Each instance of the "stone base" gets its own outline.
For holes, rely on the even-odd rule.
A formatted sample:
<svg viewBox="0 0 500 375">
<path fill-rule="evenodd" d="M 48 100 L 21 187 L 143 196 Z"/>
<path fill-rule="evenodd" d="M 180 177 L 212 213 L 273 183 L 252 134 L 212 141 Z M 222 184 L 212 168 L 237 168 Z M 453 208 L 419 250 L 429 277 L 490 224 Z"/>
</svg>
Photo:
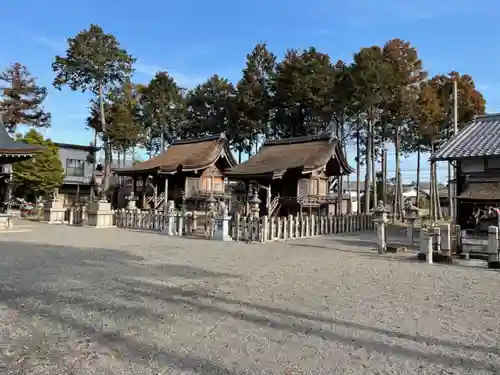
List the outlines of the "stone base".
<svg viewBox="0 0 500 375">
<path fill-rule="evenodd" d="M 13 228 L 13 226 L 12 215 L 6 214 L 0 214 L 0 230 L 8 230 Z"/>
<path fill-rule="evenodd" d="M 63 224 L 65 220 L 65 216 L 66 210 L 64 207 L 64 201 L 58 200 L 50 200 L 44 204 L 44 217 L 43 221 L 44 221 L 50 224 Z"/>
<path fill-rule="evenodd" d="M 223 217 L 219 217 L 215 218 L 215 228 L 214 239 L 220 241 L 232 241 L 232 239 L 230 235 L 229 234 L 229 224 L 230 218 L 229 216 L 225 216 Z"/>
<path fill-rule="evenodd" d="M 500 269 L 500 261 L 497 261 L 493 262 L 488 262 L 488 268 L 493 269 Z"/>
<path fill-rule="evenodd" d="M 469 260 L 470 258 L 470 254 L 468 253 L 460 253 L 460 259 L 462 259 Z"/>
<path fill-rule="evenodd" d="M 114 227 L 114 212 L 111 208 L 111 203 L 103 201 L 96 202 L 91 202 L 88 207 L 87 214 L 87 225 L 97 228 L 107 228 Z"/>
</svg>

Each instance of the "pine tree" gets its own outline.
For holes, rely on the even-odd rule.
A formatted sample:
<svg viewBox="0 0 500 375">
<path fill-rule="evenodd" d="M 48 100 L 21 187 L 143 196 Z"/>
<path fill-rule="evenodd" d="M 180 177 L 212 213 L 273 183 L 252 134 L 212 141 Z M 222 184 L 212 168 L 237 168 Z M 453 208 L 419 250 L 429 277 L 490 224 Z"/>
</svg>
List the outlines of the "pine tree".
<svg viewBox="0 0 500 375">
<path fill-rule="evenodd" d="M 42 128 L 50 127 L 51 116 L 48 112 L 44 111 L 42 104 L 47 95 L 47 88 L 37 85 L 35 77 L 32 77 L 27 68 L 19 63 L 15 63 L 10 67 L 0 74 L 0 82 L 4 83 L 0 87 L 1 98 L 0 99 L 0 110 L 4 117 L 4 122 L 6 127 L 11 133 L 15 131 L 18 125 L 27 125 Z"/>
</svg>

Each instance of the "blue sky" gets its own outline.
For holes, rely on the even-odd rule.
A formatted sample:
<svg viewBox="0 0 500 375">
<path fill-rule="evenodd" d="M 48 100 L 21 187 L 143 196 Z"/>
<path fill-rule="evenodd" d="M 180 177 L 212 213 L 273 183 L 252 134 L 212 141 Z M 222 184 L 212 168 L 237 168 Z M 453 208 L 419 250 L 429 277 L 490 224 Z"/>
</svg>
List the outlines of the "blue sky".
<svg viewBox="0 0 500 375">
<path fill-rule="evenodd" d="M 3 0 L 0 32 L 4 37 L 0 53 L 0 66 L 5 67 L 16 61 L 26 65 L 39 82 L 50 89 L 46 105 L 53 117 L 53 126 L 45 133 L 55 141 L 86 144 L 92 135 L 85 130 L 88 96 L 66 90 L 58 92 L 51 87 L 52 78 L 51 63 L 55 55 L 64 53 L 66 37 L 74 35 L 91 23 L 98 23 L 107 32 L 114 33 L 123 46 L 138 59 L 135 80 L 146 83 L 157 70 L 165 70 L 172 74 L 182 86 L 191 87 L 215 73 L 237 81 L 247 54 L 258 42 L 265 41 L 271 50 L 280 56 L 289 48 L 304 48 L 312 45 L 336 59 L 350 60 L 354 52 L 365 46 L 381 44 L 394 37 L 411 41 L 417 48 L 429 74 L 444 73 L 454 70 L 472 75 L 478 87 L 486 97 L 489 112 L 500 111 L 500 70 L 500 31 L 495 27 L 500 9 L 499 0 L 351 0 L 347 2 L 320 0 L 301 1 L 297 0 L 254 0 L 248 3 L 227 0 L 179 2 L 154 0 L 142 0 L 139 8 L 136 1 L 74 0 L 70 2 L 59 0 L 44 1 L 36 0 Z M 412 156 L 403 160 L 402 168 L 405 181 L 415 180 L 416 157 Z M 424 163 L 423 173 L 428 176 L 428 164 Z M 391 158 L 389 172 L 394 169 Z M 394 156 L 393 150 L 389 150 L 390 158 Z"/>
</svg>

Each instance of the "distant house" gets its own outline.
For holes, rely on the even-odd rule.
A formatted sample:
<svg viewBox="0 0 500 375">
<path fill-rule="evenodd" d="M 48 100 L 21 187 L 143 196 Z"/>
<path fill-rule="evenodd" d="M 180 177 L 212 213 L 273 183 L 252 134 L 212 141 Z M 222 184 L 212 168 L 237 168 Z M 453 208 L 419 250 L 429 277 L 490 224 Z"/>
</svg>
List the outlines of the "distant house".
<svg viewBox="0 0 500 375">
<path fill-rule="evenodd" d="M 451 161 L 456 164 L 457 172 L 456 184 L 457 212 L 457 223 L 464 229 L 468 228 L 471 215 L 474 208 L 484 208 L 488 206 L 500 206 L 500 114 L 479 116 L 448 141 L 442 145 L 434 157 L 434 161 Z"/>
<path fill-rule="evenodd" d="M 62 143 L 55 143 L 59 148 L 59 155 L 65 174 L 63 184 L 59 189 L 59 193 L 64 199 L 65 204 L 70 204 L 79 197 L 89 197 L 90 193 L 90 183 L 93 173 L 93 164 L 88 161 L 91 154 L 96 154 L 99 149 L 89 145 L 82 145 Z M 116 177 L 110 176 L 112 185 L 116 183 Z M 104 160 L 98 160 L 97 164 L 104 165 Z M 132 161 L 126 160 L 125 165 L 132 165 Z"/>
</svg>

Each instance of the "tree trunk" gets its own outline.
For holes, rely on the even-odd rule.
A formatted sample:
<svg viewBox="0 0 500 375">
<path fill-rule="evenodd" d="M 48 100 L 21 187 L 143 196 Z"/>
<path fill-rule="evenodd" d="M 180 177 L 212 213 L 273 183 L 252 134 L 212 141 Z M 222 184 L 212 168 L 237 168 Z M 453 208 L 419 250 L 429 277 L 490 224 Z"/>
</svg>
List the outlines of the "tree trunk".
<svg viewBox="0 0 500 375">
<path fill-rule="evenodd" d="M 372 183 L 373 189 L 373 201 L 374 205 L 376 205 L 378 201 L 378 194 L 377 183 L 378 183 L 376 171 L 376 153 L 375 146 L 372 142 L 372 158 L 371 163 L 372 173 L 373 185 Z"/>
<path fill-rule="evenodd" d="M 417 151 L 417 165 L 416 188 L 416 207 L 419 208 L 420 200 L 420 173 L 421 155 L 421 151 L 420 146 L 418 146 Z"/>
<path fill-rule="evenodd" d="M 394 136 L 395 158 L 395 177 L 394 196 L 393 217 L 399 219 L 400 219 L 400 204 L 401 206 L 400 198 L 401 196 L 399 190 L 400 185 L 399 184 L 399 147 L 400 149 L 399 140 L 399 135 L 398 130 L 396 127 Z"/>
<path fill-rule="evenodd" d="M 372 147 L 373 137 L 373 125 L 371 115 L 369 112 L 368 121 L 366 152 L 366 161 L 365 163 L 366 167 L 365 190 L 365 197 L 364 212 L 367 213 L 370 211 L 370 205 L 371 193 L 370 188 L 372 179 L 371 172 Z"/>
<path fill-rule="evenodd" d="M 436 208 L 437 220 L 442 220 L 443 218 L 442 212 L 440 204 L 439 195 L 438 182 L 437 167 L 437 163 L 435 162 L 433 163 L 434 167 L 435 189 L 436 204 Z"/>
<path fill-rule="evenodd" d="M 429 211 L 429 215 L 431 222 L 434 222 L 436 219 L 435 199 L 434 194 L 434 173 L 433 162 L 431 162 L 430 171 L 430 187 L 429 192 L 430 196 Z"/>
<path fill-rule="evenodd" d="M 357 160 L 356 173 L 356 189 L 357 209 L 357 213 L 361 213 L 360 187 L 360 138 L 359 123 L 358 125 L 356 139 L 356 156 Z"/>
<path fill-rule="evenodd" d="M 100 115 L 101 131 L 103 135 L 104 163 L 104 173 L 102 187 L 104 192 L 107 192 L 109 185 L 109 179 L 111 167 L 110 159 L 111 155 L 110 145 L 108 141 L 106 125 L 104 106 L 104 96 L 103 87 L 101 83 L 99 86 L 99 95 Z"/>
</svg>

